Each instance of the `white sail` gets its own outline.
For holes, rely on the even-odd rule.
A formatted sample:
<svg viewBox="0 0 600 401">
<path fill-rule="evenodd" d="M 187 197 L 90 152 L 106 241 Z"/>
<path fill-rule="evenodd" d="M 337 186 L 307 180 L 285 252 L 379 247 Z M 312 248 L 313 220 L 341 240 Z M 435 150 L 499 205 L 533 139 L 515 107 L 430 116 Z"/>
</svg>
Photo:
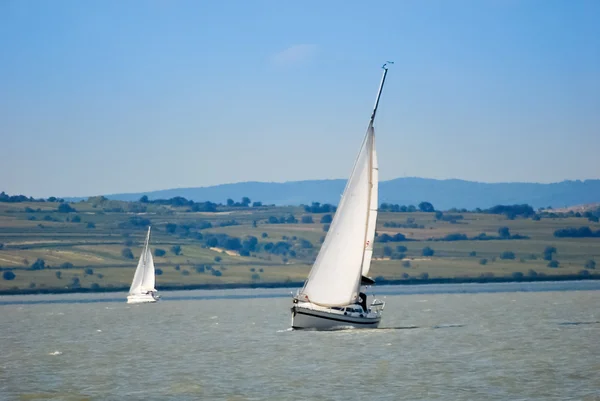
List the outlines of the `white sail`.
<svg viewBox="0 0 600 401">
<path fill-rule="evenodd" d="M 370 202 L 367 225 L 366 238 L 365 245 L 366 243 L 362 265 L 362 275 L 366 277 L 370 269 L 373 250 L 376 227 L 378 202 L 378 166 L 377 157 L 375 145 L 374 129 L 372 125 L 368 128 L 373 132 L 371 132 L 373 144 L 372 145 L 371 184 Z"/>
<path fill-rule="evenodd" d="M 372 190 L 374 152 L 374 132 L 371 120 L 360 151 L 325 240 L 314 264 L 300 296 L 315 304 L 326 306 L 341 306 L 353 303 L 356 299 L 365 258 L 365 249 L 372 245 L 373 238 L 368 238 L 370 228 L 369 217 L 373 199 Z M 377 200 L 375 195 L 375 210 Z M 374 225 L 372 229 L 374 237 Z"/>
<path fill-rule="evenodd" d="M 150 231 L 150 227 L 149 227 L 144 247 L 137 266 L 129 293 L 132 294 L 140 294 L 153 289 L 155 280 L 154 275 L 154 266 L 149 247 Z M 151 265 L 151 278 L 147 276 L 149 271 L 148 265 Z M 147 288 L 149 284 L 151 284 L 151 289 Z"/>
<path fill-rule="evenodd" d="M 155 286 L 155 269 L 151 252 L 148 247 L 144 274 L 141 287 L 142 292 L 156 291 Z"/>
</svg>

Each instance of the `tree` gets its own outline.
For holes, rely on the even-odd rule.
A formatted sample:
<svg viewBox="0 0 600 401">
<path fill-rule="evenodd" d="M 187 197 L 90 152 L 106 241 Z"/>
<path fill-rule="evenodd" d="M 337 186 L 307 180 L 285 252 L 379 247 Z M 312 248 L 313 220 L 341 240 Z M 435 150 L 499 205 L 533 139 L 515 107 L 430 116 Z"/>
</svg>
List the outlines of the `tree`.
<svg viewBox="0 0 600 401">
<path fill-rule="evenodd" d="M 421 273 L 419 277 L 420 277 L 420 279 L 424 280 L 428 280 L 429 276 L 430 275 L 426 272 L 422 272 L 424 273 Z"/>
<path fill-rule="evenodd" d="M 222 260 L 221 256 L 215 256 L 214 261 L 217 263 L 221 262 Z"/>
<path fill-rule="evenodd" d="M 513 278 L 517 280 L 523 279 L 524 276 L 522 272 L 513 272 L 512 275 Z"/>
<path fill-rule="evenodd" d="M 506 239 L 510 238 L 510 232 L 508 227 L 501 227 L 498 229 L 498 233 L 501 238 Z"/>
<path fill-rule="evenodd" d="M 301 222 L 304 224 L 313 224 L 313 219 L 311 215 L 305 215 L 301 217 Z"/>
<path fill-rule="evenodd" d="M 76 223 L 82 222 L 81 221 L 81 217 L 77 215 L 75 216 L 71 219 L 71 222 Z"/>
<path fill-rule="evenodd" d="M 470 257 L 474 257 L 476 256 L 476 252 L 475 251 L 471 251 L 469 254 Z"/>
<path fill-rule="evenodd" d="M 330 224 L 332 222 L 333 218 L 331 214 L 327 214 L 321 217 L 320 223 L 325 224 Z"/>
<path fill-rule="evenodd" d="M 0 250 L 4 248 L 4 244 L 2 243 L 0 243 Z"/>
<path fill-rule="evenodd" d="M 154 253 L 155 256 L 158 257 L 163 257 L 166 253 L 165 249 L 155 248 Z"/>
<path fill-rule="evenodd" d="M 262 206 L 262 202 L 259 202 L 255 201 L 254 203 L 253 201 L 252 207 L 260 207 Z"/>
<path fill-rule="evenodd" d="M 147 195 L 143 195 L 139 200 L 140 203 L 148 203 L 149 201 L 149 200 Z"/>
<path fill-rule="evenodd" d="M 42 270 L 46 268 L 45 262 L 43 259 L 39 258 L 31 265 L 30 269 L 33 270 Z"/>
<path fill-rule="evenodd" d="M 17 276 L 11 271 L 4 271 L 3 274 L 3 279 L 7 281 L 15 280 L 13 279 Z"/>
<path fill-rule="evenodd" d="M 323 230 L 324 232 L 328 232 L 330 228 L 330 224 L 324 224 L 323 226 Z"/>
<path fill-rule="evenodd" d="M 228 198 L 226 202 L 227 206 L 231 206 L 230 207 L 234 205 L 235 201 L 234 203 L 233 199 Z"/>
<path fill-rule="evenodd" d="M 121 252 L 122 257 L 126 258 L 127 259 L 134 259 L 134 256 L 130 248 L 123 248 Z"/>
<path fill-rule="evenodd" d="M 61 279 L 62 277 L 62 273 L 61 271 L 57 271 L 56 270 L 55 275 L 57 279 Z"/>
<path fill-rule="evenodd" d="M 544 249 L 543 254 L 543 259 L 549 261 L 551 261 L 553 258 L 553 254 L 556 253 L 557 253 L 557 249 L 553 246 L 548 246 Z"/>
<path fill-rule="evenodd" d="M 558 268 L 559 266 L 559 262 L 555 260 L 552 260 L 548 263 L 547 267 L 552 268 Z"/>
<path fill-rule="evenodd" d="M 592 270 L 596 268 L 596 263 L 592 258 L 585 263 L 585 268 L 588 269 L 592 269 Z"/>
<path fill-rule="evenodd" d="M 422 256 L 433 256 L 435 252 L 433 249 L 428 246 L 422 249 Z"/>
<path fill-rule="evenodd" d="M 262 238 L 267 238 L 268 236 L 269 235 L 265 232 L 264 231 L 261 235 Z"/>
<path fill-rule="evenodd" d="M 93 275 L 94 273 L 93 269 L 91 268 L 86 268 L 84 271 L 85 275 Z"/>
<path fill-rule="evenodd" d="M 167 233 L 174 234 L 177 228 L 177 224 L 172 223 L 168 223 L 165 228 Z"/>
<path fill-rule="evenodd" d="M 90 229 L 94 229 L 96 227 L 94 223 L 92 222 L 88 222 L 86 226 L 86 228 Z"/>
<path fill-rule="evenodd" d="M 391 257 L 392 253 L 393 252 L 391 247 L 389 246 L 384 246 L 383 249 L 383 255 L 386 257 Z"/>
<path fill-rule="evenodd" d="M 418 206 L 419 210 L 423 212 L 434 212 L 435 210 L 433 206 L 430 202 L 421 202 Z"/>
<path fill-rule="evenodd" d="M 486 258 L 482 258 L 481 260 L 480 258 L 479 264 L 482 265 L 486 265 L 488 261 Z"/>
<path fill-rule="evenodd" d="M 163 270 L 159 268 L 156 268 L 155 270 L 155 274 L 158 276 L 163 274 Z"/>
<path fill-rule="evenodd" d="M 406 247 L 402 245 L 398 245 L 400 246 L 396 246 L 396 251 L 400 253 L 404 253 L 407 252 L 407 247 Z"/>
<path fill-rule="evenodd" d="M 175 255 L 180 255 L 181 253 L 181 246 L 179 245 L 175 245 L 171 247 L 171 252 Z"/>
<path fill-rule="evenodd" d="M 242 206 L 247 207 L 249 206 L 251 202 L 250 198 L 246 197 L 243 197 L 241 202 Z"/>
<path fill-rule="evenodd" d="M 402 262 L 402 266 L 405 268 L 410 268 L 411 266 L 411 262 L 407 260 Z"/>
</svg>

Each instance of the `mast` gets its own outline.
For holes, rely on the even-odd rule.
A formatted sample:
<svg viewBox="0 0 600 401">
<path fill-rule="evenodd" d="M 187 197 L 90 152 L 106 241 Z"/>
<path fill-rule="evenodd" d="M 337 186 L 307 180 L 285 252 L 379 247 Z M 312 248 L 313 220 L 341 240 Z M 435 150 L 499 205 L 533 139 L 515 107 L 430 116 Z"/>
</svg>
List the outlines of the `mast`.
<svg viewBox="0 0 600 401">
<path fill-rule="evenodd" d="M 387 64 L 393 64 L 393 62 L 389 61 L 385 62 L 382 67 L 384 71 L 382 77 L 377 95 L 376 100 L 372 114 L 370 120 L 370 124 L 373 124 L 376 114 L 381 95 L 385 81 L 386 77 L 388 71 Z"/>
<path fill-rule="evenodd" d="M 143 252 L 142 256 L 143 260 L 143 266 L 142 283 L 142 287 L 144 282 L 144 281 L 147 271 L 146 273 L 147 267 L 147 256 L 149 245 L 150 234 L 151 226 L 149 226 L 147 235 Z"/>
<path fill-rule="evenodd" d="M 383 72 L 374 107 L 370 120 L 368 131 L 369 138 L 367 139 L 367 143 L 371 142 L 371 150 L 369 156 L 369 191 L 368 198 L 367 219 L 365 227 L 364 244 L 363 254 L 361 266 L 361 273 L 358 279 L 358 289 L 360 289 L 365 254 L 367 246 L 367 238 L 369 222 L 369 218 L 372 210 L 370 204 L 371 204 L 373 181 L 373 157 L 374 135 L 374 129 L 373 125 L 386 77 L 388 71 L 387 64 L 393 64 L 393 62 L 388 61 L 382 65 Z M 376 211 L 376 208 L 372 211 Z"/>
</svg>

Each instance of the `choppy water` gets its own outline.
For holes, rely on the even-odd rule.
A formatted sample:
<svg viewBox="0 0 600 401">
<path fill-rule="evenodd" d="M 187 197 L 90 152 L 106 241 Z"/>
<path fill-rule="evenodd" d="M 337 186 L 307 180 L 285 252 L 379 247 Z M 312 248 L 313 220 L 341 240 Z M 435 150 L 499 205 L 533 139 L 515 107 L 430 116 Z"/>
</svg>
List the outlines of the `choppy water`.
<svg viewBox="0 0 600 401">
<path fill-rule="evenodd" d="M 289 331 L 290 290 L 248 290 L 163 292 L 164 301 L 156 304 L 127 306 L 124 294 L 51 295 L 0 297 L 0 400 L 413 400 L 600 400 L 600 282 L 382 287 L 376 290 L 387 302 L 381 329 L 328 332 Z"/>
</svg>

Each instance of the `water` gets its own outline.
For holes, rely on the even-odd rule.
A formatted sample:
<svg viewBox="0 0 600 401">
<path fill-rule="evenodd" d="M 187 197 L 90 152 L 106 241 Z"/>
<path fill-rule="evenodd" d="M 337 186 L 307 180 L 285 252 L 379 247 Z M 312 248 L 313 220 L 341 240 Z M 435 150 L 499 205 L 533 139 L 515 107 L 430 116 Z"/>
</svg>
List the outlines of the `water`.
<svg viewBox="0 0 600 401">
<path fill-rule="evenodd" d="M 162 293 L 164 301 L 153 305 L 125 305 L 125 294 L 84 294 L 0 297 L 0 400 L 600 400 L 600 282 L 510 284 L 380 287 L 377 292 L 387 302 L 381 329 L 319 332 L 289 330 L 290 290 L 240 290 L 172 292 Z"/>
</svg>

